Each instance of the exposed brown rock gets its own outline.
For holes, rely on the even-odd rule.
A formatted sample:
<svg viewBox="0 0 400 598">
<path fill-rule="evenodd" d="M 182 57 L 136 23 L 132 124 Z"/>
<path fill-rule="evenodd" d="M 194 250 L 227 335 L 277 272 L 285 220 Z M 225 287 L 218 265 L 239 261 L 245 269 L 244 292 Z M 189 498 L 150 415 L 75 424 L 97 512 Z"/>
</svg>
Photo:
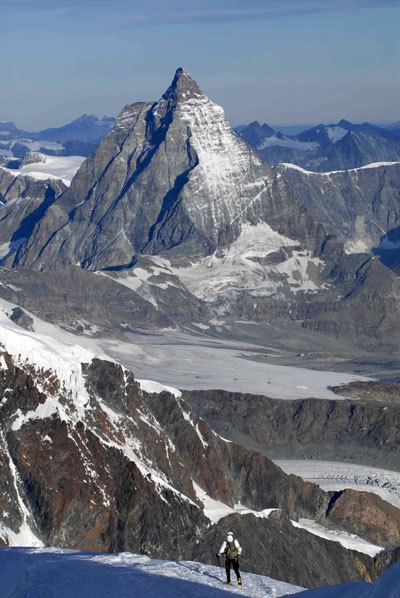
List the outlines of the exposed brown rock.
<svg viewBox="0 0 400 598">
<path fill-rule="evenodd" d="M 400 546 L 400 510 L 383 500 L 378 496 L 374 494 L 347 489 L 343 491 L 334 493 L 331 499 L 326 515 L 327 521 L 352 533 L 365 537 L 379 545 L 386 547 L 393 548 Z"/>
<path fill-rule="evenodd" d="M 365 401 L 381 402 L 387 405 L 396 405 L 400 408 L 400 385 L 392 383 L 377 381 L 355 381 L 350 383 L 332 388 L 332 391 L 337 394 L 350 398 L 359 399 Z"/>
</svg>

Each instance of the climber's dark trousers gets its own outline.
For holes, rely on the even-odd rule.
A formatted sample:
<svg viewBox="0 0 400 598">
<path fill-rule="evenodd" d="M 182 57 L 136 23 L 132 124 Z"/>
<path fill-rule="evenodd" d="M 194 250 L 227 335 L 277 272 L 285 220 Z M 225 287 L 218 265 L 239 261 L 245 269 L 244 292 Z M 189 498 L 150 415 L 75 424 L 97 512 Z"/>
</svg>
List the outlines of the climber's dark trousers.
<svg viewBox="0 0 400 598">
<path fill-rule="evenodd" d="M 237 578 L 239 579 L 240 575 L 239 568 L 239 564 L 238 559 L 228 559 L 228 557 L 225 561 L 226 574 L 228 583 L 230 580 L 230 573 L 231 565 L 233 568 Z"/>
</svg>

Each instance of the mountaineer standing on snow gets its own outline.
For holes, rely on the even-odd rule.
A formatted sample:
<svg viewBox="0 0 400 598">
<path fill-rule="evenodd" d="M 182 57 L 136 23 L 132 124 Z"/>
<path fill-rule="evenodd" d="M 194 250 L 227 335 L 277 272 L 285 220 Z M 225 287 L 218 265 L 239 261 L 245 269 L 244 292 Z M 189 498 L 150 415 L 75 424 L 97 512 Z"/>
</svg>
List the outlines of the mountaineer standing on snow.
<svg viewBox="0 0 400 598">
<path fill-rule="evenodd" d="M 242 583 L 239 570 L 239 555 L 241 554 L 242 550 L 238 540 L 234 536 L 233 531 L 227 532 L 226 540 L 224 540 L 219 551 L 219 555 L 225 555 L 225 566 L 227 579 L 226 583 L 231 585 L 232 583 L 230 579 L 230 571 L 232 566 L 237 577 L 238 587 L 242 587 Z"/>
</svg>

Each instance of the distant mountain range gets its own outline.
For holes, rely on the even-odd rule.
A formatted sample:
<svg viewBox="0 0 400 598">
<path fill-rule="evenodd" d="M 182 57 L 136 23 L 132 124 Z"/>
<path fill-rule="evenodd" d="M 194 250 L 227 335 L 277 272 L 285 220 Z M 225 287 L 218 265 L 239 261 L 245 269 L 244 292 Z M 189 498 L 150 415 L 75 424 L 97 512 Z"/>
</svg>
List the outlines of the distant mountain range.
<svg viewBox="0 0 400 598">
<path fill-rule="evenodd" d="M 50 155 L 75 155 L 88 156 L 95 148 L 104 136 L 110 132 L 114 125 L 115 119 L 105 116 L 101 119 L 91 115 L 85 114 L 70 123 L 58 128 L 50 128 L 34 133 L 18 129 L 13 122 L 0 122 L 0 159 L 6 164 L 13 159 L 22 159 L 27 152 L 38 151 Z"/>
<path fill-rule="evenodd" d="M 322 124 L 294 135 L 286 135 L 274 130 L 266 124 L 261 125 L 256 121 L 245 127 L 239 127 L 238 133 L 257 153 L 259 157 L 271 165 L 279 163 L 292 163 L 312 171 L 328 172 L 334 170 L 341 170 L 360 167 L 375 162 L 399 161 L 400 157 L 400 126 L 398 122 L 385 128 L 367 123 L 359 124 L 353 124 L 345 120 L 341 120 L 336 124 L 326 125 Z"/>
</svg>

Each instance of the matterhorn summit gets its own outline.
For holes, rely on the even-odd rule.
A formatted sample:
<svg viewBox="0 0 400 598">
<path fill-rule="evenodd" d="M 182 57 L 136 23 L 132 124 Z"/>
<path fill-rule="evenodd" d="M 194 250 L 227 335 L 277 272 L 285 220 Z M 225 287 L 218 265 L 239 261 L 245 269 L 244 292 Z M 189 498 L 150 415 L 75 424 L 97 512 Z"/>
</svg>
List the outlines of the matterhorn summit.
<svg viewBox="0 0 400 598">
<path fill-rule="evenodd" d="M 178 68 L 170 87 L 166 91 L 163 96 L 163 100 L 173 99 L 175 102 L 188 100 L 189 98 L 200 97 L 204 95 L 197 83 L 190 75 L 189 73 L 182 68 Z"/>
<path fill-rule="evenodd" d="M 81 167 L 68 190 L 51 206 L 31 237 L 20 249 L 13 264 L 49 269 L 62 265 L 78 264 L 85 269 L 128 268 L 138 254 L 163 255 L 193 259 L 210 255 L 218 249 L 228 246 L 239 237 L 245 225 L 268 224 L 268 229 L 283 236 L 279 245 L 304 245 L 313 252 L 318 251 L 321 239 L 315 235 L 317 229 L 282 177 L 276 175 L 232 129 L 225 117 L 223 109 L 208 98 L 185 70 L 178 69 L 171 85 L 157 103 L 141 102 L 126 106 L 121 112 L 112 131 Z"/>
</svg>

